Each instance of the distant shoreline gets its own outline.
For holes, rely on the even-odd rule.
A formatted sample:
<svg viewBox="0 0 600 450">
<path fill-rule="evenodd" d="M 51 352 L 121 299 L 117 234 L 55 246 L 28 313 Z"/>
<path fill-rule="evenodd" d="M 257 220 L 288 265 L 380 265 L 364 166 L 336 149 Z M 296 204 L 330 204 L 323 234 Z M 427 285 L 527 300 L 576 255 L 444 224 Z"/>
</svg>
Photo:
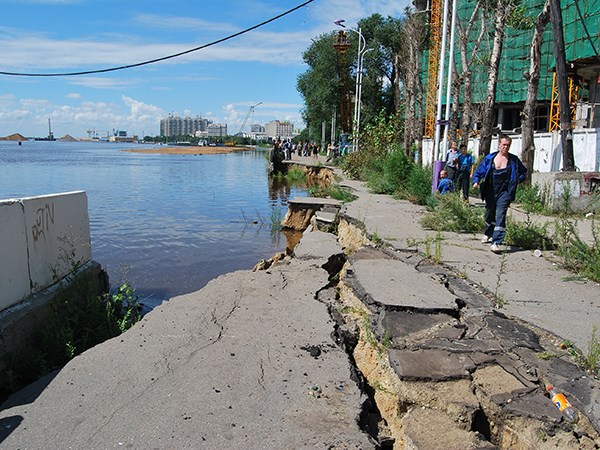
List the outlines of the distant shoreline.
<svg viewBox="0 0 600 450">
<path fill-rule="evenodd" d="M 135 148 L 123 150 L 125 152 L 139 153 L 156 154 L 178 154 L 185 155 L 224 154 L 239 151 L 245 151 L 250 149 L 246 147 L 230 146 L 192 146 L 172 147 L 164 146 L 166 147 L 150 148 Z"/>
</svg>

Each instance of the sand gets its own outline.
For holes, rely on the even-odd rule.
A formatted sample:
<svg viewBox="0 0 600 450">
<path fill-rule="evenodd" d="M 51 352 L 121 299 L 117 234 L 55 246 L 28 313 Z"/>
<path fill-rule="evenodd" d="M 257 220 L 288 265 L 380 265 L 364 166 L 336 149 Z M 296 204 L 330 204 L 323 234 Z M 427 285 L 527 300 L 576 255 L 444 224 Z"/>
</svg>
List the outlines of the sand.
<svg viewBox="0 0 600 450">
<path fill-rule="evenodd" d="M 172 154 L 191 155 L 220 154 L 229 153 L 237 151 L 245 151 L 250 149 L 248 147 L 228 146 L 182 146 L 172 147 L 164 146 L 166 147 L 141 148 L 122 150 L 127 152 L 157 154 Z"/>
</svg>

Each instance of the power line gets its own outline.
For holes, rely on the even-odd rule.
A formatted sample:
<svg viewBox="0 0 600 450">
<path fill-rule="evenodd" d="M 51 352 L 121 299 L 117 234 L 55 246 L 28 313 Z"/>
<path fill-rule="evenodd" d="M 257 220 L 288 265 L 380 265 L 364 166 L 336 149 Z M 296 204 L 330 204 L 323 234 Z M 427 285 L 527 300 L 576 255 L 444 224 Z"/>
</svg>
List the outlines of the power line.
<svg viewBox="0 0 600 450">
<path fill-rule="evenodd" d="M 313 2 L 315 0 L 308 0 L 303 3 L 278 15 L 251 27 L 236 33 L 206 44 L 184 51 L 159 58 L 122 66 L 85 71 L 57 73 L 25 73 L 0 71 L 0 75 L 31 77 L 50 77 L 73 76 L 103 73 L 133 68 L 151 64 L 163 61 L 201 50 L 226 41 L 247 33 L 279 19 Z"/>
</svg>

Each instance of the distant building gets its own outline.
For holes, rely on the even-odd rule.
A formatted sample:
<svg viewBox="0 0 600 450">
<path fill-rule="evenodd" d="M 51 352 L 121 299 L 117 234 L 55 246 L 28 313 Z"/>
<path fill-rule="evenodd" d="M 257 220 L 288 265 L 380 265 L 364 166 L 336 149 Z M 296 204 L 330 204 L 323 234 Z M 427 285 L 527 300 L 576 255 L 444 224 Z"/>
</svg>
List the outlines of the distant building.
<svg viewBox="0 0 600 450">
<path fill-rule="evenodd" d="M 279 137 L 283 139 L 291 138 L 294 134 L 294 127 L 292 123 L 285 121 L 284 122 L 276 120 L 274 120 L 265 124 L 265 133 L 268 137 L 273 138 L 277 138 Z"/>
<path fill-rule="evenodd" d="M 127 135 L 127 131 L 123 130 L 117 130 L 113 132 L 113 135 L 108 137 L 108 141 L 111 142 L 137 142 L 138 140 L 138 135 L 130 136 Z"/>
<path fill-rule="evenodd" d="M 165 137 L 182 136 L 187 135 L 194 136 L 199 131 L 206 131 L 208 126 L 211 122 L 209 119 L 204 119 L 200 116 L 192 117 L 187 116 L 185 117 L 181 117 L 177 115 L 170 114 L 165 118 L 161 119 L 160 124 L 160 136 Z"/>
<path fill-rule="evenodd" d="M 210 137 L 222 137 L 224 138 L 227 134 L 227 124 L 216 124 L 210 123 L 207 127 L 207 136 Z"/>
</svg>

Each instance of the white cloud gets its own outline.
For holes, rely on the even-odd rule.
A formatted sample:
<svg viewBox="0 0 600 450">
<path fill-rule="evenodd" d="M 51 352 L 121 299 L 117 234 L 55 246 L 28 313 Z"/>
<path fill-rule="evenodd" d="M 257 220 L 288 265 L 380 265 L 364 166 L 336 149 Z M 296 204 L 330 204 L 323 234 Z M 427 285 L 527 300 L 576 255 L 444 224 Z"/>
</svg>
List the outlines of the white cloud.
<svg viewBox="0 0 600 450">
<path fill-rule="evenodd" d="M 81 94 L 75 93 L 70 93 L 66 95 L 66 98 L 73 99 L 77 99 L 81 98 Z"/>
</svg>

